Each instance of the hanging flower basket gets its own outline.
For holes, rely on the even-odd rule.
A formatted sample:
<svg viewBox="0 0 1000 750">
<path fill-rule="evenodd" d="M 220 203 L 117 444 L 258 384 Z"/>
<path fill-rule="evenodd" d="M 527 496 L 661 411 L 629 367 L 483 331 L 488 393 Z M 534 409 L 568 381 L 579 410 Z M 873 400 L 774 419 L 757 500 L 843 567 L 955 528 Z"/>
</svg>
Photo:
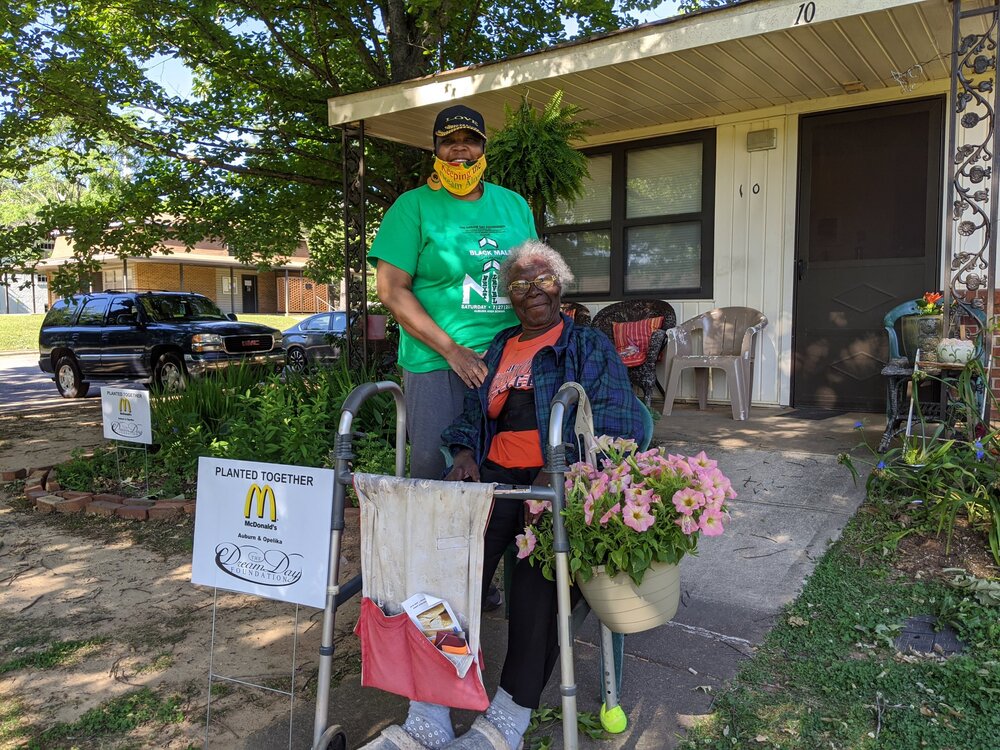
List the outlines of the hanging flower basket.
<svg viewBox="0 0 1000 750">
<path fill-rule="evenodd" d="M 680 596 L 680 570 L 678 565 L 653 563 L 644 576 L 641 584 L 636 585 L 627 574 L 620 572 L 612 577 L 606 574 L 602 565 L 596 568 L 592 577 L 587 582 L 578 577 L 576 582 L 588 604 L 604 625 L 614 632 L 623 633 L 636 633 L 651 629 L 670 621 L 677 612 Z"/>
<path fill-rule="evenodd" d="M 568 564 L 570 573 L 600 620 L 615 632 L 632 633 L 650 629 L 670 620 L 676 613 L 680 593 L 678 564 L 685 554 L 696 552 L 700 535 L 719 536 L 728 517 L 728 503 L 737 496 L 730 481 L 704 452 L 690 457 L 666 453 L 661 447 L 639 452 L 634 441 L 603 436 L 595 440 L 600 457 L 574 464 L 566 476 L 566 504 L 562 515 L 570 545 Z M 554 547 L 552 515 L 544 501 L 528 501 L 529 516 L 536 518 L 517 539 L 518 557 L 541 566 L 544 576 L 554 580 Z"/>
</svg>

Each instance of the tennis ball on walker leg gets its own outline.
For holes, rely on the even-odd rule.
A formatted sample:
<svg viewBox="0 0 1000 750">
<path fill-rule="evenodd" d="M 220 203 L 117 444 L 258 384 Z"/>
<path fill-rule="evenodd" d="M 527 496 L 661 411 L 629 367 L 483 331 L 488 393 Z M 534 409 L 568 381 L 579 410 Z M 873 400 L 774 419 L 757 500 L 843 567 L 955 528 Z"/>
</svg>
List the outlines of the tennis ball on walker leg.
<svg viewBox="0 0 1000 750">
<path fill-rule="evenodd" d="M 612 734 L 618 734 L 624 732 L 627 727 L 627 718 L 623 710 L 620 705 L 608 710 L 606 704 L 602 704 L 599 715 L 601 724 L 605 731 Z"/>
</svg>

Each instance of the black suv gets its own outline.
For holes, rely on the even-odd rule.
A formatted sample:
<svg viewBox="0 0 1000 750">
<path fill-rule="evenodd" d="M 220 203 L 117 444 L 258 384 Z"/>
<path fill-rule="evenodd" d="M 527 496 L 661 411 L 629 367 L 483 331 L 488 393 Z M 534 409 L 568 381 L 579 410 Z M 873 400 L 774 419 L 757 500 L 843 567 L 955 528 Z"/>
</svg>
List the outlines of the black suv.
<svg viewBox="0 0 1000 750">
<path fill-rule="evenodd" d="M 188 376 L 198 377 L 212 370 L 243 363 L 281 370 L 285 361 L 281 331 L 259 324 L 236 321 L 235 315 L 225 315 L 208 297 L 188 292 L 123 292 L 107 291 L 58 300 L 48 312 L 42 324 L 39 339 L 39 366 L 43 372 L 51 373 L 60 393 L 69 399 L 87 395 L 90 380 L 130 379 L 148 383 L 167 392 L 182 390 Z"/>
</svg>

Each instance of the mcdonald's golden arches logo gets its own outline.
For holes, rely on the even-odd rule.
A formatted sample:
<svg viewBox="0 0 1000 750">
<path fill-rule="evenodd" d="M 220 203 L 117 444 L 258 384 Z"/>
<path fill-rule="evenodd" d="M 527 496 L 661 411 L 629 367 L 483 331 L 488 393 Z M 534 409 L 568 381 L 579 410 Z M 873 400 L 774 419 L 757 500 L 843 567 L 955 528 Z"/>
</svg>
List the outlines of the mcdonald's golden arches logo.
<svg viewBox="0 0 1000 750">
<path fill-rule="evenodd" d="M 119 400 L 119 415 L 131 415 L 132 411 L 131 403 L 128 398 L 122 397 Z"/>
<path fill-rule="evenodd" d="M 271 522 L 277 522 L 276 504 L 274 492 L 270 485 L 266 484 L 262 487 L 254 482 L 249 489 L 246 496 L 245 503 L 244 515 L 246 519 L 250 519 L 253 506 L 256 500 L 256 517 L 259 519 L 264 519 L 265 507 L 269 505 L 269 518 Z"/>
</svg>

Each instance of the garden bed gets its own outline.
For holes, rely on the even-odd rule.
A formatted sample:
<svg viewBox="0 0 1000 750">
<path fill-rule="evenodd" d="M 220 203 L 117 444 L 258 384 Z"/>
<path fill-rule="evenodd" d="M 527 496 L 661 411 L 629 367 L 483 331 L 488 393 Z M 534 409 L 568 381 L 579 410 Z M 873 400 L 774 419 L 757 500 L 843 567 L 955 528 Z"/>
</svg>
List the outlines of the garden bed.
<svg viewBox="0 0 1000 750">
<path fill-rule="evenodd" d="M 17 484 L 0 487 L 0 572 L 4 592 L 0 614 L 0 747 L 18 747 L 34 739 L 42 747 L 106 747 L 121 742 L 136 747 L 188 748 L 204 741 L 213 603 L 212 590 L 190 584 L 191 517 L 144 523 L 78 514 L 38 515 L 19 494 Z M 216 629 L 215 671 L 286 691 L 290 683 L 294 606 L 220 591 Z M 234 747 L 287 710 L 287 698 L 217 683 L 213 696 L 211 746 Z M 296 701 L 313 698 L 322 611 L 302 607 L 299 618 L 299 641 L 295 667 Z M 357 600 L 344 604 L 338 615 L 335 681 L 360 670 L 357 641 L 350 632 L 357 617 Z M 348 510 L 342 558 L 345 577 L 359 573 L 359 537 L 356 511 Z M 145 713 L 123 708 L 125 699 L 144 704 Z M 143 719 L 130 728 L 122 713 Z"/>
</svg>

